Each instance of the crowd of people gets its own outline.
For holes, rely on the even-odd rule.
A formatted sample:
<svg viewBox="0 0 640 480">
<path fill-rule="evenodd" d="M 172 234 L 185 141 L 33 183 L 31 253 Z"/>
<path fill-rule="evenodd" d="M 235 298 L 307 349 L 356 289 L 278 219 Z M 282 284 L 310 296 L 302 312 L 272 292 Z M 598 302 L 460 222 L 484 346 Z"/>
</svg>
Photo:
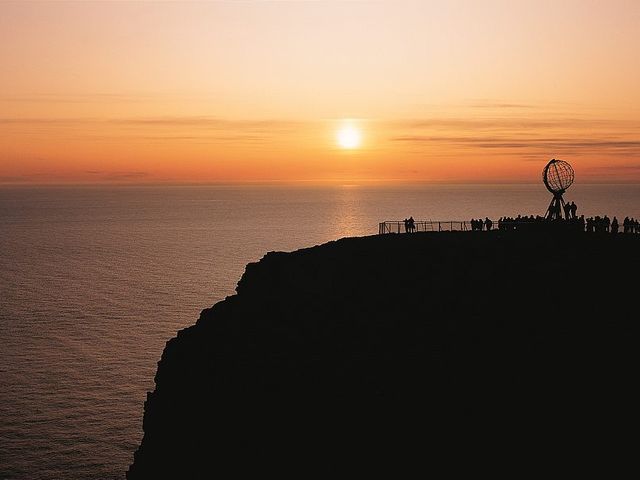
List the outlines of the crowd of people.
<svg viewBox="0 0 640 480">
<path fill-rule="evenodd" d="M 563 204 L 564 218 L 560 217 L 558 212 L 550 212 L 548 217 L 528 215 L 519 215 L 515 217 L 501 217 L 497 222 L 497 230 L 538 230 L 560 226 L 572 230 L 593 233 L 619 233 L 621 225 L 615 216 L 611 220 L 607 215 L 591 217 L 585 219 L 584 215 L 577 216 L 577 205 L 573 202 Z M 622 233 L 640 233 L 640 222 L 632 217 L 625 217 L 622 226 Z M 471 231 L 490 231 L 493 227 L 493 223 L 489 218 L 484 219 L 471 219 Z M 555 208 L 560 208 L 560 203 L 557 203 Z"/>
<path fill-rule="evenodd" d="M 513 230 L 539 230 L 551 225 L 558 225 L 558 222 L 572 230 L 593 233 L 628 233 L 640 233 L 640 221 L 630 217 L 625 217 L 621 226 L 616 216 L 611 219 L 606 215 L 590 217 L 585 219 L 584 215 L 557 220 L 551 220 L 539 215 L 535 216 L 531 215 L 527 216 L 518 215 L 517 217 L 500 217 L 497 223 L 497 229 L 502 231 Z M 486 217 L 485 220 L 479 219 L 471 219 L 471 231 L 490 231 L 493 227 L 493 222 Z"/>
<path fill-rule="evenodd" d="M 564 218 L 559 215 L 557 211 L 548 213 L 548 216 L 532 215 L 519 215 L 515 217 L 504 216 L 499 218 L 496 223 L 497 230 L 504 231 L 518 230 L 535 231 L 560 228 L 566 230 L 594 233 L 619 233 L 622 226 L 622 233 L 640 233 L 640 221 L 626 216 L 621 225 L 615 216 L 611 220 L 607 215 L 585 218 L 584 215 L 577 216 L 577 205 L 573 202 L 563 204 Z M 489 217 L 475 219 L 471 218 L 470 223 L 472 231 L 491 231 L 494 227 L 494 223 Z M 413 233 L 417 230 L 413 217 L 404 218 L 404 228 L 406 233 Z M 560 208 L 559 201 L 554 208 Z"/>
<path fill-rule="evenodd" d="M 471 225 L 471 230 L 474 231 L 481 231 L 484 229 L 483 228 L 488 231 L 489 231 L 493 228 L 493 224 L 492 220 L 487 217 L 486 216 L 484 220 L 480 219 L 471 219 L 470 223 Z"/>
<path fill-rule="evenodd" d="M 640 221 L 633 218 L 625 217 L 624 221 L 623 222 L 623 233 L 640 233 Z"/>
<path fill-rule="evenodd" d="M 587 232 L 619 233 L 620 225 L 615 215 L 611 221 L 607 215 L 602 217 L 598 216 L 588 218 L 585 223 L 585 227 Z M 622 223 L 622 233 L 640 233 L 640 222 L 632 217 L 625 217 Z"/>
<path fill-rule="evenodd" d="M 534 217 L 533 215 L 527 216 L 518 215 L 517 217 L 502 217 L 498 220 L 497 224 L 499 230 L 515 230 L 530 229 L 537 225 L 541 225 L 547 220 L 543 217 L 538 215 Z"/>
</svg>

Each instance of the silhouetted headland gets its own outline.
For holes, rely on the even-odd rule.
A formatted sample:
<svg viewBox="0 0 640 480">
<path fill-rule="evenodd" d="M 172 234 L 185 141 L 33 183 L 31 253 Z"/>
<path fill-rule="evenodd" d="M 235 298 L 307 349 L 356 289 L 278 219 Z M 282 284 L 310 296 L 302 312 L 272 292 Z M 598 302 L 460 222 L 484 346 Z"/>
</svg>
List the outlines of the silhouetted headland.
<svg viewBox="0 0 640 480">
<path fill-rule="evenodd" d="M 540 445 L 588 451 L 596 445 L 617 443 L 622 438 L 613 432 L 628 421 L 634 403 L 638 299 L 635 279 L 640 266 L 640 237 L 633 235 L 590 235 L 580 232 L 520 234 L 510 230 L 496 229 L 477 235 L 470 232 L 423 233 L 347 238 L 291 253 L 270 252 L 259 261 L 248 265 L 234 295 L 203 311 L 196 324 L 179 332 L 166 346 L 155 378 L 156 388 L 145 403 L 144 436 L 127 478 L 226 478 L 226 474 L 295 474 L 304 479 L 310 474 L 344 472 L 343 466 L 362 475 L 375 473 L 382 461 L 402 467 L 429 458 L 434 446 L 474 436 L 476 449 L 499 431 L 505 444 L 534 453 Z"/>
</svg>

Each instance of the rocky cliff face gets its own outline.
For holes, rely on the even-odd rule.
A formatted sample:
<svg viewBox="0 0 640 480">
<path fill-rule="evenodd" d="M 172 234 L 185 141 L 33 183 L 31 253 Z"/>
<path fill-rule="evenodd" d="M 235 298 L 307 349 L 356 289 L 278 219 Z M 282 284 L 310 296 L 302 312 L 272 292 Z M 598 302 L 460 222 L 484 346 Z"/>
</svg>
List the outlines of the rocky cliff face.
<svg viewBox="0 0 640 480">
<path fill-rule="evenodd" d="M 156 387 L 144 405 L 144 437 L 126 478 L 198 478 L 292 473 L 304 479 L 310 472 L 331 474 L 346 463 L 361 474 L 375 472 L 378 458 L 407 459 L 440 432 L 452 432 L 478 422 L 488 422 L 495 430 L 516 423 L 521 431 L 560 422 L 581 433 L 586 418 L 590 429 L 604 427 L 613 419 L 623 420 L 629 412 L 628 391 L 633 386 L 637 312 L 640 305 L 636 288 L 640 262 L 640 240 L 626 235 L 519 235 L 513 232 L 393 235 L 346 239 L 290 253 L 268 253 L 260 262 L 248 265 L 234 295 L 203 311 L 197 323 L 167 343 L 155 377 Z"/>
</svg>

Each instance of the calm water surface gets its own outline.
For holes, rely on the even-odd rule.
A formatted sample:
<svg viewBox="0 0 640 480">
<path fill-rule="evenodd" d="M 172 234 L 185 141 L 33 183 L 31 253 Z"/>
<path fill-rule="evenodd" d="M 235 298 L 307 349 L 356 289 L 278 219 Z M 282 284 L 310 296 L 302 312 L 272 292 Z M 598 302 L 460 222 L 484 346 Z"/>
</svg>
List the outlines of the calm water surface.
<svg viewBox="0 0 640 480">
<path fill-rule="evenodd" d="M 411 215 L 416 219 L 455 220 L 526 213 L 543 214 L 551 197 L 540 184 L 491 186 L 337 187 L 328 188 L 264 187 L 94 187 L 0 188 L 0 464 L 0 479 L 122 479 L 142 435 L 142 411 L 146 392 L 152 389 L 156 365 L 166 341 L 178 330 L 194 323 L 200 310 L 232 294 L 247 262 L 258 260 L 266 251 L 295 249 L 347 236 L 375 234 L 380 221 L 402 219 Z M 565 197 L 578 203 L 578 214 L 640 217 L 640 186 L 575 185 Z"/>
</svg>

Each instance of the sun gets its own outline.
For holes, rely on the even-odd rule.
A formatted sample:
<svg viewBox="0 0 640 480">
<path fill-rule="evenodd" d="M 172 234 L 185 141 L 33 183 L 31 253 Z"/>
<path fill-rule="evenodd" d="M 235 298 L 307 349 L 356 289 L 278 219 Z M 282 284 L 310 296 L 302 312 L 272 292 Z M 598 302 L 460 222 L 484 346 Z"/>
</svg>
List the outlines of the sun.
<svg viewBox="0 0 640 480">
<path fill-rule="evenodd" d="M 337 135 L 337 141 L 339 146 L 344 149 L 354 149 L 360 146 L 362 137 L 361 133 L 359 129 L 352 125 L 344 125 L 338 130 Z"/>
</svg>

